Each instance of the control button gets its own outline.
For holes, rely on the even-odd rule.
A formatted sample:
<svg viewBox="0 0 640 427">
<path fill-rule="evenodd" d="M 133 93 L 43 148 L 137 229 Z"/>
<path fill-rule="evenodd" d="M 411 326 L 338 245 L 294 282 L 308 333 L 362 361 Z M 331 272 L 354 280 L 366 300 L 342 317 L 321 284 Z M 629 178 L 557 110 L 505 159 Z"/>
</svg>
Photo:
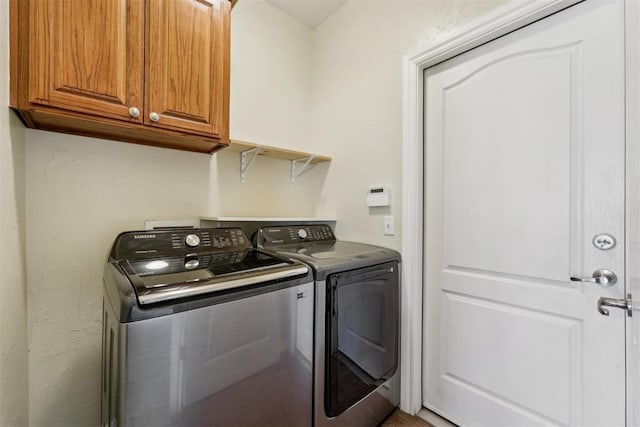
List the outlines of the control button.
<svg viewBox="0 0 640 427">
<path fill-rule="evenodd" d="M 198 235 L 194 234 L 190 234 L 186 236 L 185 241 L 186 245 L 190 247 L 197 247 L 200 243 L 200 239 Z"/>
<path fill-rule="evenodd" d="M 308 235 L 307 231 L 303 229 L 299 229 L 297 232 L 297 237 L 301 239 L 306 239 Z"/>
<path fill-rule="evenodd" d="M 185 269 L 190 270 L 199 267 L 200 263 L 201 262 L 197 259 L 190 259 L 192 260 L 187 260 L 184 265 Z"/>
</svg>

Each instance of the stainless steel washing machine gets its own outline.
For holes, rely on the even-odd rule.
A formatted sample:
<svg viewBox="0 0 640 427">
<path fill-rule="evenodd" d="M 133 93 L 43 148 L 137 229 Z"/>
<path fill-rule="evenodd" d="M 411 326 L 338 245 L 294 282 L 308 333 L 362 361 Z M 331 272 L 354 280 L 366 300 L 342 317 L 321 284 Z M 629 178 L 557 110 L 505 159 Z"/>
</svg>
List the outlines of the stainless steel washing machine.
<svg viewBox="0 0 640 427">
<path fill-rule="evenodd" d="M 116 238 L 106 264 L 104 278 L 103 376 L 102 385 L 102 426 L 306 426 L 312 423 L 313 278 L 310 268 L 301 262 L 253 249 L 243 231 L 236 228 L 125 232 Z"/>
<path fill-rule="evenodd" d="M 399 377 L 396 373 L 399 361 L 400 254 L 396 251 L 376 246 L 336 240 L 329 225 L 311 225 L 262 227 L 255 235 L 255 246 L 282 256 L 302 261 L 313 269 L 315 282 L 314 406 L 314 426 L 375 426 L 387 417 L 399 404 Z"/>
</svg>

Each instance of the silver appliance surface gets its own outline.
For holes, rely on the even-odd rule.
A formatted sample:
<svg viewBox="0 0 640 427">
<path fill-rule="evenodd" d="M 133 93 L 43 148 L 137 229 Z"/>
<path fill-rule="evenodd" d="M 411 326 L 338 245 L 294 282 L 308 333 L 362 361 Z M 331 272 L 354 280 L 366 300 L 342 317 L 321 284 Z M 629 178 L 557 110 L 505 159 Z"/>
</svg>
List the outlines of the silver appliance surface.
<svg viewBox="0 0 640 427">
<path fill-rule="evenodd" d="M 338 426 L 376 426 L 398 406 L 400 394 L 398 368 L 399 321 L 400 254 L 390 249 L 359 243 L 338 241 L 328 225 L 302 225 L 297 226 L 271 226 L 260 229 L 254 237 L 256 247 L 287 257 L 305 262 L 313 269 L 315 281 L 314 409 L 314 425 L 323 427 Z"/>
<path fill-rule="evenodd" d="M 152 231 L 125 233 L 117 238 L 105 268 L 104 284 L 102 426 L 257 426 L 310 425 L 312 418 L 314 287 L 311 271 L 304 264 L 252 250 L 246 237 L 237 230 L 195 229 L 197 230 L 164 232 Z M 163 295 L 162 299 L 142 300 L 143 295 Z"/>
</svg>

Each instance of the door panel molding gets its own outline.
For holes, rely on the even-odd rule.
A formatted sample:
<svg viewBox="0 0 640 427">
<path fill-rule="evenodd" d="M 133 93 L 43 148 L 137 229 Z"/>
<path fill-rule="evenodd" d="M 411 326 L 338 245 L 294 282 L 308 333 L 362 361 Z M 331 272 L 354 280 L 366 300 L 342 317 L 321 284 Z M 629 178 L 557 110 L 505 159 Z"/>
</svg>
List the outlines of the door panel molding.
<svg viewBox="0 0 640 427">
<path fill-rule="evenodd" d="M 567 273 L 565 265 L 571 261 L 571 271 L 581 272 L 582 242 L 577 239 L 582 221 L 572 222 L 570 218 L 578 218 L 583 198 L 580 184 L 583 168 L 579 154 L 582 150 L 581 116 L 574 114 L 582 101 L 580 56 L 580 43 L 571 43 L 569 48 L 530 49 L 516 54 L 490 54 L 470 70 L 462 69 L 457 58 L 447 61 L 451 69 L 440 99 L 433 102 L 443 106 L 442 121 L 445 127 L 440 137 L 447 141 L 442 148 L 444 189 L 442 208 L 445 263 L 494 271 L 523 274 L 544 271 L 548 280 L 566 281 Z M 563 137 L 560 141 L 547 128 L 524 126 L 509 130 L 509 144 L 469 131 L 471 127 L 457 124 L 482 122 L 489 128 L 502 125 L 502 117 L 515 108 L 525 117 L 544 110 L 544 122 L 563 121 Z M 568 185 L 558 186 L 552 183 L 532 179 L 541 164 L 554 173 L 565 174 Z M 540 216 L 550 219 L 562 218 L 553 228 L 531 229 L 517 227 L 517 222 L 529 219 L 532 223 Z M 516 241 L 545 255 L 537 262 L 516 252 L 504 250 Z M 488 221 L 487 216 L 500 217 L 500 231 L 485 229 L 477 224 Z M 499 206 L 506 197 L 512 199 L 508 209 L 482 211 L 483 206 Z M 489 100 L 480 108 L 468 109 L 467 98 Z M 499 152 L 509 154 L 510 162 L 503 163 L 493 156 Z M 548 92 L 554 92 L 554 107 L 547 107 Z M 548 204 L 549 200 L 572 200 L 569 204 Z M 516 100 L 510 95 L 518 90 L 521 94 Z M 484 179 L 465 179 L 470 174 Z M 573 153 L 577 161 L 568 166 Z M 463 177 L 458 170 L 470 171 Z M 549 208 L 539 210 L 545 203 Z"/>
<path fill-rule="evenodd" d="M 578 394 L 581 386 L 581 375 L 582 357 L 580 353 L 583 329 L 581 319 L 534 310 L 524 307 L 445 291 L 447 310 L 447 330 L 453 327 L 454 332 L 443 337 L 443 345 L 452 350 L 448 355 L 440 375 L 446 383 L 451 382 L 452 389 L 461 387 L 483 399 L 490 399 L 493 404 L 506 407 L 528 420 L 529 425 L 544 420 L 542 424 L 571 425 L 571 413 L 576 410 L 572 397 Z M 492 347 L 501 349 L 495 363 L 501 366 L 501 370 L 489 372 L 475 369 L 469 366 L 462 354 L 476 354 L 486 350 L 481 338 L 481 331 L 489 326 L 494 332 L 494 341 Z M 541 395 L 520 385 L 540 377 L 554 394 L 554 400 L 540 399 Z M 529 366 L 526 362 L 527 355 L 543 348 L 536 366 Z M 521 332 L 516 343 L 507 340 L 503 337 L 512 329 Z M 563 350 L 568 346 L 576 356 L 575 360 Z"/>
<path fill-rule="evenodd" d="M 487 280 L 509 284 L 511 286 L 526 286 L 538 288 L 543 287 L 560 287 L 565 293 L 574 294 L 582 293 L 583 283 L 577 282 L 572 282 L 574 287 L 571 288 L 567 287 L 566 279 L 562 281 L 533 276 L 529 276 L 488 270 L 479 269 L 454 265 L 447 265 L 441 273 L 462 276 L 468 276 L 477 279 L 483 278 Z M 554 292 L 559 291 L 554 288 Z"/>
</svg>

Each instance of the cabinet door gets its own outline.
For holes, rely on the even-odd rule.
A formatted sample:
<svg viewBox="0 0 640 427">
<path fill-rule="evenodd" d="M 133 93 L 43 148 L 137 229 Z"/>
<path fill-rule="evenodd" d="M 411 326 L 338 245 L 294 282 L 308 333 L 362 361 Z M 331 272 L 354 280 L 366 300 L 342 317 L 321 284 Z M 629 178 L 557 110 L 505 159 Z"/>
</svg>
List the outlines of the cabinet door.
<svg viewBox="0 0 640 427">
<path fill-rule="evenodd" d="M 228 139 L 229 24 L 230 4 L 229 0 L 147 0 L 147 13 L 145 97 L 145 124 L 177 130 L 200 133 L 219 138 L 223 141 Z M 157 114 L 155 121 L 149 117 L 153 114 Z"/>
<path fill-rule="evenodd" d="M 29 18 L 31 45 L 29 62 L 31 66 L 29 79 L 28 102 L 115 118 L 124 118 L 130 121 L 142 121 L 142 113 L 138 119 L 130 115 L 129 108 L 136 107 L 142 110 L 142 99 L 144 16 L 144 0 L 35 0 L 30 3 Z"/>
</svg>

